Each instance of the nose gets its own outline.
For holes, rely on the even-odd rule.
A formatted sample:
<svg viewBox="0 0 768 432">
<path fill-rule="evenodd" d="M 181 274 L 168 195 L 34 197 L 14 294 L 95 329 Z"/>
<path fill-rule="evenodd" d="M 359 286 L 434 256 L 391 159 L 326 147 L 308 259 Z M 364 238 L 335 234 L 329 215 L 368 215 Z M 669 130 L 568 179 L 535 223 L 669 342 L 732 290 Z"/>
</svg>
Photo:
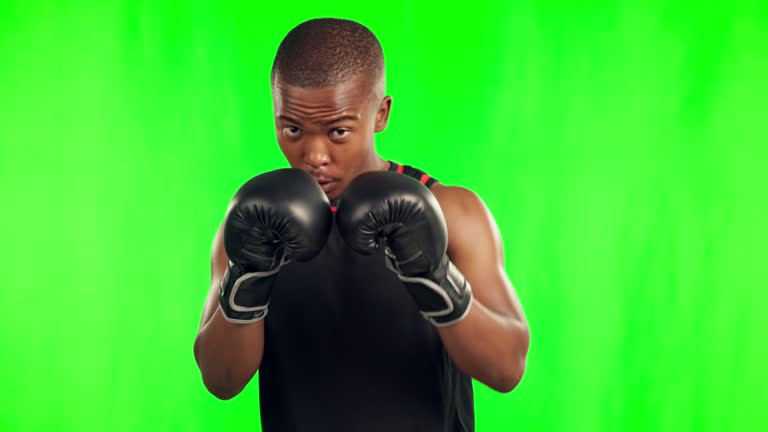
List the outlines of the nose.
<svg viewBox="0 0 768 432">
<path fill-rule="evenodd" d="M 326 145 L 316 140 L 314 140 L 306 145 L 302 156 L 303 162 L 312 169 L 315 170 L 329 164 L 331 159 Z"/>
</svg>

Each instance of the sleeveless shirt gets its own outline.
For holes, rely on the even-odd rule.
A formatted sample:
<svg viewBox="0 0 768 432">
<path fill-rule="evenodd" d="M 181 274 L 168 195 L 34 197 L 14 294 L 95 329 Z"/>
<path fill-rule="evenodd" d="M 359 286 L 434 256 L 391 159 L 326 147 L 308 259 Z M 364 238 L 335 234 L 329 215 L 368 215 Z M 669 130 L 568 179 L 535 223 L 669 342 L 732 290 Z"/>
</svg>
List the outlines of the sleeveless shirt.
<svg viewBox="0 0 768 432">
<path fill-rule="evenodd" d="M 265 324 L 264 354 L 258 374 L 262 430 L 266 432 L 314 431 L 461 432 L 474 431 L 473 391 L 470 378 L 459 370 L 447 353 L 435 328 L 424 318 L 396 275 L 386 267 L 382 249 L 370 256 L 359 255 L 346 246 L 339 233 L 334 220 L 332 231 L 326 244 L 319 254 L 308 262 L 286 264 L 277 276 Z M 390 170 L 414 177 L 430 188 L 436 181 L 421 170 L 390 162 Z"/>
</svg>

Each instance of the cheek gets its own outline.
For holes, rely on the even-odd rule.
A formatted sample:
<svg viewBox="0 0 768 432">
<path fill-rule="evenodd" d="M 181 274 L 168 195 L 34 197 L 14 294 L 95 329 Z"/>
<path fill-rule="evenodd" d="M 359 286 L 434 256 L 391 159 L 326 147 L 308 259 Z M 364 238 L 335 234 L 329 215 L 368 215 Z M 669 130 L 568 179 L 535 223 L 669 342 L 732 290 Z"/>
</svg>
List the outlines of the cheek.
<svg viewBox="0 0 768 432">
<path fill-rule="evenodd" d="M 339 145 L 332 147 L 332 156 L 336 163 L 336 164 L 345 169 L 351 168 L 365 156 L 366 152 L 366 145 L 361 141 L 352 141 Z"/>
<path fill-rule="evenodd" d="M 285 143 L 281 140 L 277 140 L 281 151 L 292 167 L 296 167 L 300 165 L 301 157 L 300 146 L 296 145 L 296 143 Z"/>
</svg>

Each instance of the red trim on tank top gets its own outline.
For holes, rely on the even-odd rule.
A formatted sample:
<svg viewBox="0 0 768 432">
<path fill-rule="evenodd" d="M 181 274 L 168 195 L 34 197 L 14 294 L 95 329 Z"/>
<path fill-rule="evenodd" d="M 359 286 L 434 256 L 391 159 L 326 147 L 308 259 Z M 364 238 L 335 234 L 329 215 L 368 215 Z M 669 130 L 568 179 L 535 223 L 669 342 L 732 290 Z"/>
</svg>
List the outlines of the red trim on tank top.
<svg viewBox="0 0 768 432">
<path fill-rule="evenodd" d="M 401 175 L 404 171 L 404 167 L 403 165 L 399 165 L 396 170 L 397 173 L 401 173 Z"/>
<path fill-rule="evenodd" d="M 430 176 L 426 174 L 423 174 L 420 179 L 420 181 L 421 183 L 426 185 L 426 184 L 430 178 Z"/>
<path fill-rule="evenodd" d="M 336 212 L 337 211 L 337 207 L 335 206 L 331 206 L 331 210 L 332 212 Z"/>
</svg>

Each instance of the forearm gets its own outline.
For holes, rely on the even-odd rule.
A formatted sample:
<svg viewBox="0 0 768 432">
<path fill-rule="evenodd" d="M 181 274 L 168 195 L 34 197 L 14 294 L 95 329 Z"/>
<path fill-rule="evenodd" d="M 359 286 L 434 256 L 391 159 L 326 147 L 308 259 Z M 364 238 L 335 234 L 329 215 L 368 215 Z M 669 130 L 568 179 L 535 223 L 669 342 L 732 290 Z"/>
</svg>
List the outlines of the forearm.
<svg viewBox="0 0 768 432">
<path fill-rule="evenodd" d="M 515 388 L 521 379 L 524 371 L 529 342 L 529 335 L 527 325 L 524 320 L 504 317 L 494 312 L 474 298 L 470 311 L 463 320 L 453 325 L 437 328 L 447 352 L 462 371 L 497 391 L 508 392 Z"/>
<path fill-rule="evenodd" d="M 230 399 L 241 392 L 259 368 L 263 354 L 264 336 L 264 320 L 248 324 L 234 324 L 225 319 L 220 308 L 216 308 L 212 316 L 200 330 L 194 344 L 195 359 L 201 372 L 203 381 L 206 387 L 212 394 L 221 399 Z"/>
</svg>

